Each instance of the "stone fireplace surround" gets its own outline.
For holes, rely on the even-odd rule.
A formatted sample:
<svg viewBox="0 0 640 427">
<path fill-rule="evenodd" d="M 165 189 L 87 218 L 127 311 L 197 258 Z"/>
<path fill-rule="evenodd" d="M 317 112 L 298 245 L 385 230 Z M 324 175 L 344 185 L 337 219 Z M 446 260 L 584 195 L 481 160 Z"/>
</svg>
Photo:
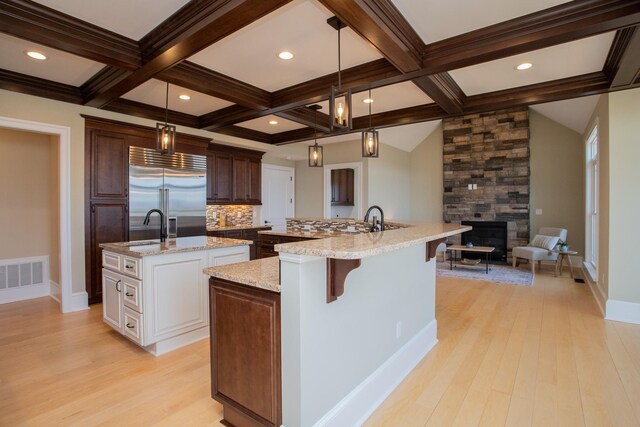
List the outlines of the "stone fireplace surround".
<svg viewBox="0 0 640 427">
<path fill-rule="evenodd" d="M 445 221 L 459 224 L 463 221 L 505 221 L 507 225 L 507 250 L 510 256 L 512 247 L 526 245 L 529 239 L 529 201 L 530 179 L 529 120 L 528 107 L 520 107 L 492 112 L 443 119 L 443 180 L 444 184 L 443 217 Z M 458 234 L 451 242 L 458 244 L 462 241 Z"/>
</svg>

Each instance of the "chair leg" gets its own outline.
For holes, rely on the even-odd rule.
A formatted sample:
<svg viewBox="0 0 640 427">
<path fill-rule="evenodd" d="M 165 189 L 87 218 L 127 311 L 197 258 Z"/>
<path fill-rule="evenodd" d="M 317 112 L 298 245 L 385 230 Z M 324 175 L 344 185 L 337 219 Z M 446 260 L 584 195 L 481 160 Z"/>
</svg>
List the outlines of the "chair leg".
<svg viewBox="0 0 640 427">
<path fill-rule="evenodd" d="M 535 274 L 535 261 L 532 260 L 530 261 L 532 273 Z"/>
<path fill-rule="evenodd" d="M 517 258 L 516 256 L 512 256 L 512 267 L 515 268 L 516 268 L 517 264 Z"/>
</svg>

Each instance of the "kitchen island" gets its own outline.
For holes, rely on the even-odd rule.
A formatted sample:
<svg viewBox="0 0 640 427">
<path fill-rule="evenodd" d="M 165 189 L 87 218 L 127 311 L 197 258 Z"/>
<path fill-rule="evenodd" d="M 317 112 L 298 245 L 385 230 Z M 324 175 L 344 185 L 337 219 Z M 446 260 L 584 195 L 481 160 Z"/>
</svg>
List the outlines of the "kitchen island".
<svg viewBox="0 0 640 427">
<path fill-rule="evenodd" d="M 114 329 L 136 344 L 157 356 L 204 338 L 208 337 L 208 311 L 207 280 L 202 274 L 203 268 L 241 262 L 249 260 L 249 246 L 252 241 L 202 236 L 168 239 L 164 242 L 153 240 L 101 244 L 102 250 L 103 320 Z"/>
<path fill-rule="evenodd" d="M 417 224 L 411 227 L 383 232 L 348 235 L 275 245 L 279 257 L 204 270 L 210 278 L 210 291 L 212 366 L 212 396 L 223 404 L 227 426 L 267 426 L 360 425 L 437 342 L 437 325 L 435 317 L 435 249 L 446 237 L 466 231 L 471 227 L 448 224 Z"/>
</svg>

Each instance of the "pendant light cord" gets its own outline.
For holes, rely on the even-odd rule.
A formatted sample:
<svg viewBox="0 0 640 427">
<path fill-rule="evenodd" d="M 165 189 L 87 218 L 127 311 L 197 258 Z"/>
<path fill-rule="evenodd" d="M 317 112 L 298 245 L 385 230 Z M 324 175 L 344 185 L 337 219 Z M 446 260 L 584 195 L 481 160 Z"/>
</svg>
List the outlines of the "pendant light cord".
<svg viewBox="0 0 640 427">
<path fill-rule="evenodd" d="M 341 30 L 339 25 L 338 28 L 338 89 L 341 90 L 341 43 L 340 32 Z"/>
<path fill-rule="evenodd" d="M 167 81 L 166 88 L 165 107 L 165 127 L 168 123 L 168 102 L 169 88 L 169 84 Z"/>
<path fill-rule="evenodd" d="M 314 110 L 314 145 L 317 145 L 317 110 L 318 109 Z"/>
<path fill-rule="evenodd" d="M 371 105 L 373 100 L 372 99 L 371 94 L 371 90 L 369 87 L 369 99 L 370 101 L 368 105 L 369 109 L 369 127 L 371 130 L 372 126 L 371 109 Z"/>
</svg>

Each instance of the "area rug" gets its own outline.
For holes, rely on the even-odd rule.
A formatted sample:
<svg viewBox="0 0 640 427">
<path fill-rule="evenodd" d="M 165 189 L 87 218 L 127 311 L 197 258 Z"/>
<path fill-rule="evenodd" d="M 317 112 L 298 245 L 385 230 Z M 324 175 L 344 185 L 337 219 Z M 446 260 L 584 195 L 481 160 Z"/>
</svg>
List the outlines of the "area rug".
<svg viewBox="0 0 640 427">
<path fill-rule="evenodd" d="M 467 279 L 502 283 L 529 286 L 533 286 L 533 275 L 530 271 L 517 268 L 513 269 L 511 266 L 495 265 L 490 265 L 489 273 L 486 275 L 484 263 L 476 266 L 455 265 L 451 271 L 449 262 L 437 262 L 437 276 L 452 277 Z"/>
</svg>

